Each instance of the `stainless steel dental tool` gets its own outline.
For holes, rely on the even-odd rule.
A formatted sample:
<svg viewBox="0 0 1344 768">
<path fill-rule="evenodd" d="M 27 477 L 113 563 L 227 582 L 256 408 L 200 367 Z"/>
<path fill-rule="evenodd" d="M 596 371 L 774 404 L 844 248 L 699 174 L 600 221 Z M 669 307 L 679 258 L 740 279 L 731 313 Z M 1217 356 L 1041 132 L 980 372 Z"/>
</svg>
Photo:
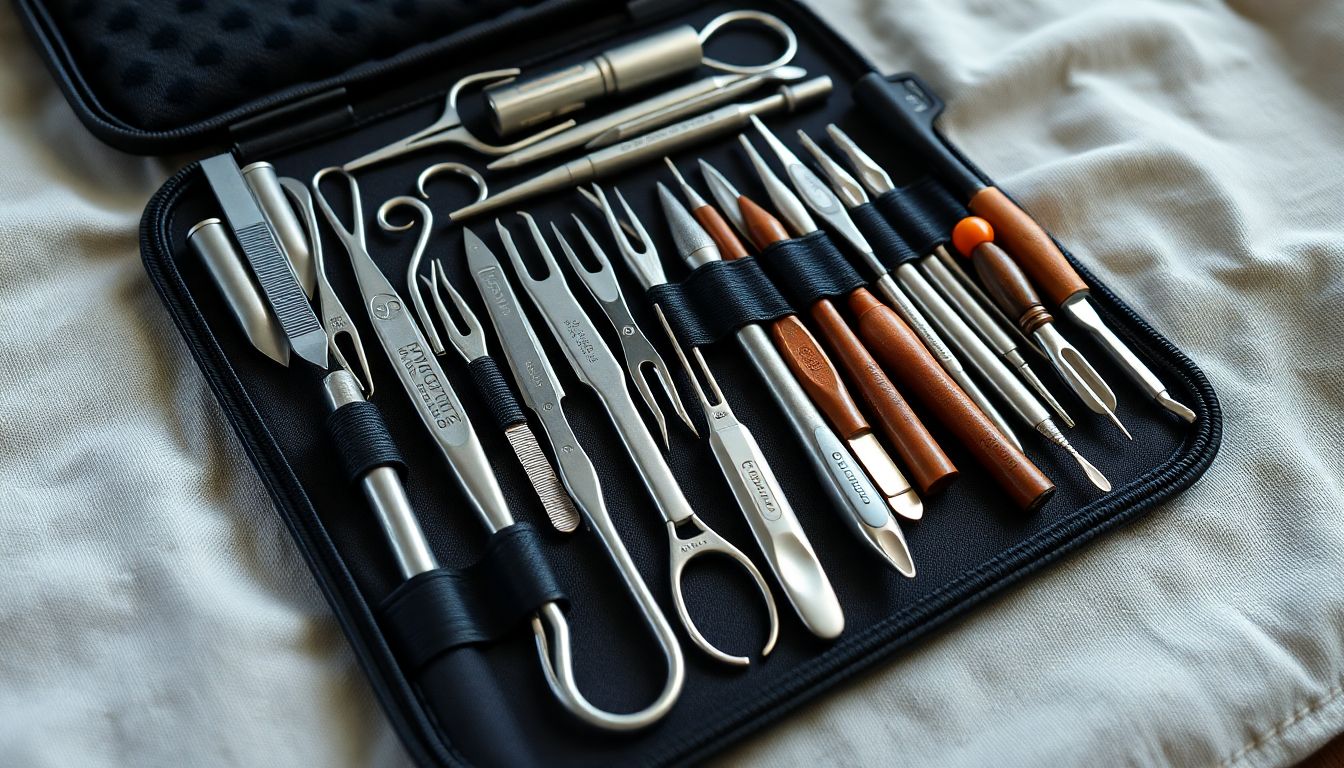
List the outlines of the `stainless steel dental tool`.
<svg viewBox="0 0 1344 768">
<path fill-rule="evenodd" d="M 297 179 L 286 177 L 278 180 L 279 185 L 300 210 L 310 254 L 314 267 L 315 291 L 321 323 L 326 334 L 329 351 L 341 367 L 352 375 L 364 390 L 365 400 L 373 395 L 374 387 L 363 343 L 356 325 L 343 305 L 326 275 L 324 254 L 312 196 L 307 186 Z M 347 359 L 340 345 L 342 335 L 347 338 L 356 355 L 361 373 L 356 373 Z"/>
<path fill-rule="evenodd" d="M 495 156 L 505 155 L 572 127 L 575 122 L 567 121 L 507 145 L 491 145 L 477 138 L 463 123 L 457 108 L 457 100 L 463 88 L 478 83 L 507 83 L 519 74 L 520 69 L 511 68 L 481 72 L 464 76 L 453 85 L 446 96 L 444 110 L 433 124 L 413 134 L 345 163 L 341 169 L 351 172 L 430 147 L 446 144 L 456 144 L 484 155 Z"/>
<path fill-rule="evenodd" d="M 748 657 L 730 655 L 713 646 L 700 632 L 689 613 L 683 592 L 682 575 L 692 559 L 716 553 L 733 559 L 754 579 L 768 608 L 770 629 L 761 655 L 769 655 L 778 637 L 778 614 L 768 585 L 754 564 L 741 551 L 706 525 L 691 507 L 633 403 L 623 372 L 615 357 L 569 289 L 552 252 L 532 217 L 521 213 L 546 267 L 547 275 L 538 279 L 529 272 L 507 228 L 497 220 L 496 227 L 520 282 L 540 312 L 580 380 L 595 390 L 666 525 L 669 541 L 671 590 L 679 618 L 694 643 L 711 657 L 731 665 L 748 665 Z M 554 226 L 552 230 L 564 249 L 570 248 Z M 689 538 L 682 538 L 681 529 L 693 531 Z"/>
<path fill-rule="evenodd" d="M 737 419 L 699 349 L 692 346 L 691 353 L 714 399 L 707 395 L 660 307 L 655 304 L 654 309 L 663 328 L 694 388 L 705 415 L 711 449 L 768 562 L 801 620 L 813 634 L 826 639 L 837 638 L 844 628 L 843 611 L 826 574 L 766 458 L 749 429 Z"/>
<path fill-rule="evenodd" d="M 1074 422 L 1033 370 L 1019 349 L 1015 340 L 997 324 L 984 308 L 980 306 L 942 262 L 932 254 L 922 254 L 918 260 L 918 268 L 925 278 L 941 293 L 943 298 L 1003 361 L 1019 374 L 1041 400 L 1045 401 L 1068 427 L 1074 427 Z M 799 130 L 797 135 L 803 146 L 814 159 L 839 199 L 850 209 L 869 202 L 868 194 L 862 185 L 832 158 L 804 132 Z"/>
<path fill-rule="evenodd" d="M 684 682 L 685 662 L 677 637 L 625 547 L 607 509 L 595 467 L 579 443 L 563 410 L 565 392 L 498 260 L 470 230 L 464 230 L 466 261 L 472 279 L 480 292 L 499 340 L 502 351 L 524 402 L 542 424 L 544 434 L 552 448 L 561 479 L 589 527 L 604 548 L 658 642 L 667 665 L 667 676 L 663 690 L 653 703 L 639 712 L 618 715 L 597 710 L 580 696 L 571 702 L 570 709 L 585 719 L 608 729 L 632 730 L 646 726 L 661 718 L 675 702 Z M 574 691 L 578 688 L 571 682 L 562 689 L 552 680 L 553 689 Z M 564 665 L 560 672 L 569 672 L 570 666 Z"/>
<path fill-rule="evenodd" d="M 1101 472 L 1077 451 L 1050 417 L 1049 413 L 928 283 L 917 269 L 907 263 L 897 267 L 898 277 L 943 332 L 953 339 L 1023 423 L 1069 453 L 1094 485 L 1105 492 L 1111 489 L 1110 483 Z M 840 199 L 758 119 L 752 122 L 785 168 L 796 190 L 811 210 L 830 225 L 832 229 L 876 274 L 887 276 L 887 270 L 850 217 Z M 897 290 L 889 278 L 877 284 L 884 296 L 890 299 Z"/>
<path fill-rule="evenodd" d="M 368 253 L 358 184 L 351 174 L 333 166 L 316 172 L 312 184 L 314 198 L 347 250 L 371 324 L 421 420 L 435 442 L 473 510 L 490 534 L 516 524 L 470 421 L 402 299 Z M 680 691 L 685 672 L 674 654 L 669 659 L 669 684 L 651 710 L 631 715 L 605 712 L 591 705 L 578 689 L 573 669 L 572 635 L 565 613 L 553 602 L 544 604 L 531 622 L 542 670 L 555 696 L 567 710 L 584 721 L 610 730 L 629 730 L 647 725 L 665 713 Z M 353 223 L 349 229 L 343 225 L 321 191 L 321 182 L 331 173 L 347 178 Z"/>
<path fill-rule="evenodd" d="M 496 129 L 504 135 L 577 110 L 595 98 L 629 91 L 691 71 L 702 65 L 724 72 L 739 74 L 759 74 L 786 64 L 796 55 L 798 44 L 793 30 L 779 18 L 767 13 L 751 10 L 735 10 L 717 16 L 698 31 L 689 25 L 678 26 L 607 50 L 585 61 L 557 70 L 527 76 L 516 82 L 491 86 L 485 92 Z M 721 29 L 742 22 L 756 23 L 779 35 L 786 47 L 776 59 L 762 64 L 745 66 L 727 63 L 705 56 L 703 44 Z"/>
<path fill-rule="evenodd" d="M 488 170 L 500 170 L 514 168 L 582 146 L 592 150 L 648 132 L 681 119 L 703 112 L 747 94 L 763 85 L 797 81 L 806 76 L 806 71 L 799 67 L 782 66 L 760 74 L 719 74 L 709 76 L 655 95 L 637 103 L 595 118 L 487 163 Z"/>
<path fill-rule="evenodd" d="M 289 366 L 291 346 L 255 283 L 242 256 L 236 249 L 225 224 L 219 218 L 209 218 L 192 225 L 187 234 L 188 243 L 205 265 L 212 280 L 223 296 L 230 312 L 253 347 L 281 365 Z"/>
<path fill-rule="evenodd" d="M 655 160 L 682 148 L 740 128 L 752 115 L 791 111 L 829 95 L 833 86 L 829 77 L 817 77 L 796 84 L 781 86 L 775 94 L 752 102 L 730 104 L 639 137 L 601 149 L 571 161 L 451 213 L 450 219 L 457 221 L 505 207 L 546 193 L 565 189 L 638 164 Z"/>
<path fill-rule="evenodd" d="M 419 295 L 419 286 L 411 282 L 417 277 L 430 291 L 448 343 L 465 361 L 478 392 L 489 408 L 542 504 L 544 512 L 555 528 L 562 532 L 572 532 L 578 525 L 578 514 L 537 441 L 518 402 L 493 357 L 488 353 L 483 328 L 469 307 L 448 281 L 442 266 L 436 260 L 431 281 L 423 275 L 408 275 L 408 289 Z M 422 223 L 411 264 L 418 266 L 426 249 L 433 226 L 433 215 L 427 204 L 413 197 L 399 196 L 385 201 L 377 211 L 378 224 L 386 231 L 405 231 L 415 224 L 413 220 L 401 225 L 392 224 L 388 215 L 398 207 L 409 207 L 418 213 Z M 466 326 L 465 332 L 458 327 L 443 298 L 444 293 L 448 294 Z M 426 335 L 438 334 L 428 317 L 421 316 L 421 326 Z"/>
<path fill-rule="evenodd" d="M 747 324 L 737 330 L 735 337 L 741 350 L 756 369 L 766 389 L 773 395 L 799 440 L 818 477 L 843 512 L 842 517 L 864 543 L 896 571 L 911 578 L 917 571 L 894 510 L 897 505 L 912 507 L 900 516 L 920 517 L 923 504 L 912 489 L 888 499 L 868 478 L 850 449 L 831 428 L 797 380 L 760 324 Z M 680 257 L 692 268 L 723 258 L 714 241 L 665 187 L 660 185 L 660 198 Z M 666 281 L 660 265 L 646 253 L 622 246 L 622 253 L 641 279 Z M 651 242 L 631 209 L 622 201 L 626 214 L 645 242 Z M 610 205 L 603 206 L 613 233 L 618 232 Z"/>
<path fill-rule="evenodd" d="M 223 153 L 201 161 L 201 168 L 248 263 L 264 298 L 295 354 L 320 368 L 327 368 L 328 335 L 316 317 L 305 293 L 267 218 L 244 180 L 236 162 L 230 154 Z"/>
</svg>

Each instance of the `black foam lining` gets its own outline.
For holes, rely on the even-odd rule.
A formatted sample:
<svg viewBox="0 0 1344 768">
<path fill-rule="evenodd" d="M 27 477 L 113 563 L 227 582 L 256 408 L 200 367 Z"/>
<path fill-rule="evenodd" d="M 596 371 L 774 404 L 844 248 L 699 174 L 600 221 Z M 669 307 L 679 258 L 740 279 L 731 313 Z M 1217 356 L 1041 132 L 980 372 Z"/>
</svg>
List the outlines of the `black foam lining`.
<svg viewBox="0 0 1344 768">
<path fill-rule="evenodd" d="M 1019 433 L 1030 456 L 1060 489 L 1036 515 L 1017 514 L 954 439 L 932 430 L 963 473 L 945 492 L 926 501 L 925 519 L 902 525 L 920 573 L 915 579 L 902 578 L 863 550 L 814 477 L 783 414 L 733 344 L 710 346 L 705 357 L 739 420 L 753 431 L 818 554 L 846 613 L 846 632 L 832 643 L 811 637 L 776 588 L 782 628 L 776 651 L 745 669 L 727 668 L 696 650 L 678 628 L 688 665 L 683 696 L 664 720 L 642 733 L 615 735 L 581 727 L 555 702 L 538 667 L 533 639 L 523 631 L 462 656 L 458 666 L 429 664 L 419 682 L 406 676 L 374 618 L 376 607 L 400 582 L 375 519 L 345 483 L 324 429 L 317 371 L 277 366 L 248 345 L 185 239 L 189 226 L 219 211 L 196 168 L 171 179 L 146 210 L 143 233 L 148 270 L 324 588 L 371 683 L 414 758 L 423 763 L 539 763 L 552 766 L 694 763 L 883 659 L 891 658 L 988 598 L 1194 481 L 1215 453 L 1221 425 L 1216 397 L 1194 365 L 1087 273 L 1100 314 L 1167 383 L 1173 396 L 1197 410 L 1201 421 L 1185 425 L 1151 403 L 1084 331 L 1061 319 L 1063 331 L 1115 389 L 1132 441 L 1076 403 L 1070 441 L 1108 476 L 1116 490 L 1103 495 L 1088 483 L 1069 456 L 1024 429 Z M 658 695 L 665 673 L 652 639 L 596 538 L 583 529 L 568 537 L 544 532 L 543 547 L 570 604 L 578 684 L 595 704 L 618 711 L 638 710 Z M 365 331 L 377 402 L 409 465 L 407 491 L 435 554 L 448 566 L 474 561 L 488 538 L 417 417 L 368 324 L 344 250 L 327 231 L 328 276 Z M 595 467 L 615 525 L 667 617 L 678 625 L 669 590 L 667 532 L 601 405 L 571 371 L 545 325 L 528 310 L 568 395 L 562 406 Z M 838 90 L 823 104 L 765 121 L 796 151 L 795 130 L 821 137 L 833 121 L 907 186 L 925 173 L 883 127 L 855 109 L 847 86 L 868 71 L 868 65 L 808 10 L 786 0 L 752 0 L 744 6 L 768 10 L 790 22 L 801 40 L 795 64 L 833 78 Z M 691 436 L 659 393 L 671 440 L 666 459 L 698 515 L 762 566 L 766 564 L 705 440 Z M 688 571 L 687 599 L 696 622 L 714 643 L 733 653 L 756 653 L 766 624 L 752 584 L 709 558 Z M 432 162 L 455 160 L 483 167 L 482 158 L 447 147 L 360 172 L 370 253 L 399 287 L 415 240 L 379 231 L 373 219 L 380 200 L 412 192 L 417 172 Z M 423 128 L 436 118 L 442 104 L 428 101 L 352 132 L 267 158 L 281 174 L 301 178 Z M 444 371 L 475 424 L 516 518 L 542 522 L 545 513 L 463 366 L 449 358 Z M 603 181 L 620 188 L 649 233 L 673 282 L 684 278 L 653 187 L 669 178 L 662 163 L 650 162 Z M 558 29 L 549 38 L 513 39 L 441 73 L 444 78 L 548 55 L 561 65 L 584 55 L 570 31 Z M 671 155 L 684 171 L 704 157 L 758 204 L 769 201 L 732 135 Z M 486 311 L 466 271 L 461 226 L 440 215 L 430 245 L 479 317 Z M 526 202 L 523 209 L 575 236 L 574 213 L 602 236 L 606 227 L 571 189 Z M 744 3 L 719 1 L 649 18 L 602 42 L 611 46 L 681 22 L 696 25 Z M 696 414 L 696 401 L 646 301 L 630 301 L 637 320 L 673 370 L 681 400 Z M 772 42 L 748 34 L 733 36 L 736 61 L 763 61 L 775 55 Z M 513 273 L 490 220 L 467 222 Z M 447 186 L 429 200 L 438 213 L 466 203 L 467 193 Z M 543 169 L 539 166 L 486 175 L 493 189 L 502 189 Z M 627 297 L 643 295 L 629 272 L 616 267 Z M 600 310 L 569 274 L 571 288 L 595 318 Z M 609 348 L 620 350 L 615 331 L 598 322 Z M 1067 389 L 1050 377 L 1046 382 L 1067 405 Z M 692 171 L 687 179 L 704 193 L 703 180 Z"/>
<path fill-rule="evenodd" d="M 147 131 L 165 131 L 218 114 L 294 85 L 320 81 L 374 64 L 530 2 L 515 0 L 470 0 L 466 2 L 434 2 L 430 0 L 366 0 L 334 3 L 315 0 L 228 0 L 220 3 L 203 0 L 45 0 L 46 10 L 86 83 L 103 107 L 126 123 Z"/>
</svg>

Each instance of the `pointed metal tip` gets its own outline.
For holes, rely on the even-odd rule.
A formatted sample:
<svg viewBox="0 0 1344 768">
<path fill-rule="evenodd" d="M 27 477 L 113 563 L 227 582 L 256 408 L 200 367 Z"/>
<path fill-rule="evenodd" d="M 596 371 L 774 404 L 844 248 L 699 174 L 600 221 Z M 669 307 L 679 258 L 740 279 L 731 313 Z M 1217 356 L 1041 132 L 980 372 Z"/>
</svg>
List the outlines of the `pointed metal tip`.
<svg viewBox="0 0 1344 768">
<path fill-rule="evenodd" d="M 887 521 L 881 528 L 866 528 L 866 537 L 877 553 L 884 560 L 896 571 L 907 578 L 914 578 L 917 572 L 913 558 L 898 522 L 895 518 L 889 516 Z"/>
<path fill-rule="evenodd" d="M 1110 420 L 1131 442 L 1133 438 L 1129 431 L 1120 421 L 1113 411 L 1108 410 L 1106 414 Z"/>
<path fill-rule="evenodd" d="M 1161 406 L 1170 412 L 1175 414 L 1184 420 L 1188 423 L 1194 423 L 1197 419 L 1197 415 L 1193 410 L 1173 399 L 1166 390 L 1162 390 L 1154 398 Z"/>
</svg>

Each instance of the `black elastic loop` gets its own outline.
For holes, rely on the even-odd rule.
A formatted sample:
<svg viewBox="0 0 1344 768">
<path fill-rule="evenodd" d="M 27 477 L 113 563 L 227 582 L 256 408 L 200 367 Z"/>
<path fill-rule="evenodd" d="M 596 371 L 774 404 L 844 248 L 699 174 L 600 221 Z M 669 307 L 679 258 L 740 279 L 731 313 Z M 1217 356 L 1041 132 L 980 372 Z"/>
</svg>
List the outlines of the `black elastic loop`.
<svg viewBox="0 0 1344 768">
<path fill-rule="evenodd" d="M 467 365 L 477 390 L 486 401 L 500 428 L 505 429 L 526 421 L 526 417 L 519 402 L 497 362 L 493 357 L 486 355 L 472 361 Z"/>
<path fill-rule="evenodd" d="M 897 231 L 877 207 L 872 203 L 865 203 L 850 210 L 852 219 L 881 261 L 889 268 L 894 268 L 902 264 L 913 262 L 927 253 L 917 252 Z"/>
<path fill-rule="evenodd" d="M 369 472 L 378 467 L 391 466 L 405 478 L 406 464 L 383 419 L 379 410 L 373 403 L 363 400 L 358 400 L 342 406 L 328 415 L 327 422 L 328 432 L 337 448 L 346 477 L 352 483 L 357 483 Z"/>
<path fill-rule="evenodd" d="M 880 195 L 875 201 L 877 206 L 906 241 L 918 252 L 923 255 L 929 254 L 938 246 L 947 243 L 956 224 L 968 214 L 963 204 L 935 179 L 926 177 L 906 187 L 895 189 Z"/>
<path fill-rule="evenodd" d="M 527 523 L 517 523 L 492 534 L 482 559 L 463 569 L 442 568 L 415 575 L 392 592 L 381 604 L 381 617 L 392 644 L 404 664 L 414 671 L 445 652 L 459 647 L 490 642 L 509 633 L 528 620 L 546 603 L 555 602 L 564 608 L 569 604 L 542 550 L 541 539 L 536 529 Z"/>
<path fill-rule="evenodd" d="M 669 283 L 655 286 L 648 291 L 649 298 L 661 307 L 671 326 L 684 343 L 694 346 L 709 344 L 726 337 L 746 324 L 769 321 L 794 313 L 792 307 L 766 275 L 755 258 L 746 257 L 735 260 L 710 262 L 697 268 L 681 284 Z"/>
<path fill-rule="evenodd" d="M 757 257 L 770 277 L 794 307 L 809 307 L 820 300 L 846 295 L 866 282 L 823 231 L 818 230 L 803 237 L 780 241 L 770 245 Z"/>
</svg>

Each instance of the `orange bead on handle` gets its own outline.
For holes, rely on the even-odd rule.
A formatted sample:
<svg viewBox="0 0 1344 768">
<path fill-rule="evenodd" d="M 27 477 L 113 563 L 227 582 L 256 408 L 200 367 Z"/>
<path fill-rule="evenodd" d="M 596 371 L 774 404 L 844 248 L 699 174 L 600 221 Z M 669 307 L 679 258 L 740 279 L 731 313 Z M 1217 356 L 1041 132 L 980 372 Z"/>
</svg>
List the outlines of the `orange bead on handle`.
<svg viewBox="0 0 1344 768">
<path fill-rule="evenodd" d="M 1027 276 L 1008 254 L 994 243 L 994 229 L 988 221 L 972 216 L 959 221 L 953 231 L 953 242 L 957 250 L 972 261 L 976 272 L 985 286 L 986 290 L 1005 313 L 1014 319 L 1023 332 L 1030 335 L 1042 325 L 1051 322 L 1053 318 L 1046 310 Z"/>
</svg>

